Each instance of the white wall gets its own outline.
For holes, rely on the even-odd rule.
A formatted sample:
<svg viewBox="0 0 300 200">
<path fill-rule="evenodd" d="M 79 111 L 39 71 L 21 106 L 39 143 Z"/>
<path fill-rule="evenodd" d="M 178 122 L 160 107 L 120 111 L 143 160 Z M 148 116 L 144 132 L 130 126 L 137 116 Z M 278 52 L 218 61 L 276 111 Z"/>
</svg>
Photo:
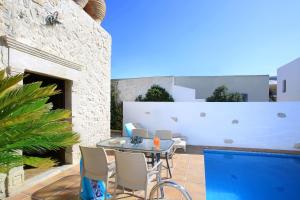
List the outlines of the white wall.
<svg viewBox="0 0 300 200">
<path fill-rule="evenodd" d="M 285 65 L 278 69 L 277 76 L 277 101 L 300 101 L 300 57 L 296 60 L 292 61 L 292 62 Z M 286 80 L 286 91 L 284 94 L 283 91 L 283 80 Z"/>
<path fill-rule="evenodd" d="M 173 87 L 173 91 L 172 95 L 175 101 L 177 102 L 194 101 L 195 101 L 195 97 L 196 93 L 195 89 L 193 89 L 185 87 L 178 86 L 174 85 Z"/>
<path fill-rule="evenodd" d="M 176 86 L 177 85 L 190 88 L 194 88 L 196 91 L 196 99 L 205 99 L 213 94 L 214 90 L 218 87 L 224 85 L 228 88 L 230 92 L 236 92 L 243 93 L 248 95 L 248 102 L 264 102 L 269 101 L 269 75 L 246 75 L 244 76 L 181 76 L 175 77 L 174 81 Z"/>
<path fill-rule="evenodd" d="M 300 123 L 299 119 L 300 103 L 293 102 L 269 103 L 265 102 L 225 103 L 191 102 L 160 103 L 148 102 L 124 102 L 124 108 L 123 113 L 124 119 L 124 123 L 133 122 L 139 122 L 151 132 L 160 129 L 166 129 L 171 130 L 175 133 L 180 133 L 187 137 L 189 145 L 220 146 L 251 148 L 276 149 L 285 150 L 297 150 L 294 146 L 300 142 Z M 284 113 L 287 118 L 282 118 L 278 117 L 278 113 Z M 238 120 L 238 124 L 234 123 L 234 120 Z M 232 144 L 225 143 L 232 140 Z"/>
</svg>

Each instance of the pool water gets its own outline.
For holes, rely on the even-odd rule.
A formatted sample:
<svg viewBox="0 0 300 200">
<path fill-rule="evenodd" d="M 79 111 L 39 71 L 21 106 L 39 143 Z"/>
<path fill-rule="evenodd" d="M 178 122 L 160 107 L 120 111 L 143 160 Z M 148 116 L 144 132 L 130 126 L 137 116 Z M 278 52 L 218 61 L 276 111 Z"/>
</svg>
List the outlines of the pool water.
<svg viewBox="0 0 300 200">
<path fill-rule="evenodd" d="M 206 190 L 206 199 L 209 200 L 300 200 L 300 155 L 273 154 L 271 153 L 257 153 L 247 152 L 215 150 L 204 150 L 205 168 Z"/>
</svg>

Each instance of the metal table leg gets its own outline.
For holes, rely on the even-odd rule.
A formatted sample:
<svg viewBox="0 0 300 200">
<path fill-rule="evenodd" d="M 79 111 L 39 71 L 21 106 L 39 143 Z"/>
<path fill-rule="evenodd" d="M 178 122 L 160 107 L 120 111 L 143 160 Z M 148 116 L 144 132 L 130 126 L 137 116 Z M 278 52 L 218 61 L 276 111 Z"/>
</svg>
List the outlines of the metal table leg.
<svg viewBox="0 0 300 200">
<path fill-rule="evenodd" d="M 153 153 L 151 153 L 151 160 L 152 168 L 155 164 L 155 154 Z"/>
<path fill-rule="evenodd" d="M 166 153 L 165 157 L 166 155 L 166 160 L 168 171 L 171 179 L 172 177 L 172 175 L 169 163 L 168 157 L 168 153 Z"/>
</svg>

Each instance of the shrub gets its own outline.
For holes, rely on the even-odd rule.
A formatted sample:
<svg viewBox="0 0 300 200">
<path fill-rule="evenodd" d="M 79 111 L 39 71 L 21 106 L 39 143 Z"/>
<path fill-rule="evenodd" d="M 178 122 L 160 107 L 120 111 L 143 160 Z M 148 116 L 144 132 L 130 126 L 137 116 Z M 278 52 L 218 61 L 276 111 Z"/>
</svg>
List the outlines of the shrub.
<svg viewBox="0 0 300 200">
<path fill-rule="evenodd" d="M 156 85 L 152 85 L 150 89 L 149 88 L 144 98 L 142 95 L 140 95 L 138 96 L 135 101 L 155 102 L 174 102 L 174 100 L 172 96 L 165 90 L 167 89 L 160 87 L 162 86 Z"/>
<path fill-rule="evenodd" d="M 227 87 L 223 85 L 215 89 L 212 96 L 209 97 L 205 100 L 208 102 L 241 102 L 245 101 L 242 95 L 242 94 L 235 92 L 237 93 L 229 93 Z"/>
<path fill-rule="evenodd" d="M 117 88 L 117 83 L 112 83 L 111 86 L 111 129 L 116 130 L 122 130 L 123 122 L 123 103 L 120 101 L 119 96 L 119 92 Z"/>
</svg>

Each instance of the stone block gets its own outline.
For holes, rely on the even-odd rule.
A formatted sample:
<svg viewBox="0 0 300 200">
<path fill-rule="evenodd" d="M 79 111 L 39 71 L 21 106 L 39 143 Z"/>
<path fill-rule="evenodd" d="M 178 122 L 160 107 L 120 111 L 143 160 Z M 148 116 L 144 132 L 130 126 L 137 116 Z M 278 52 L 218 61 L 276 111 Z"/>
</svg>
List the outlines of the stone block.
<svg viewBox="0 0 300 200">
<path fill-rule="evenodd" d="M 232 120 L 232 124 L 239 124 L 239 120 L 235 119 L 236 120 Z"/>
<path fill-rule="evenodd" d="M 20 167 L 15 167 L 9 170 L 7 174 L 6 185 L 6 192 L 8 196 L 10 196 L 16 192 L 17 192 L 18 188 L 23 185 L 24 181 L 24 171 L 23 166 L 18 166 Z"/>
<path fill-rule="evenodd" d="M 227 144 L 233 144 L 234 142 L 234 140 L 230 139 L 224 139 L 224 143 Z"/>
<path fill-rule="evenodd" d="M 80 155 L 79 145 L 77 144 L 71 147 L 67 148 L 65 152 L 65 162 L 69 164 L 76 164 L 80 162 L 81 154 Z"/>
<path fill-rule="evenodd" d="M 5 184 L 7 175 L 3 173 L 0 173 L 0 199 L 4 199 L 6 196 L 6 191 L 5 187 L 6 189 Z"/>
</svg>

